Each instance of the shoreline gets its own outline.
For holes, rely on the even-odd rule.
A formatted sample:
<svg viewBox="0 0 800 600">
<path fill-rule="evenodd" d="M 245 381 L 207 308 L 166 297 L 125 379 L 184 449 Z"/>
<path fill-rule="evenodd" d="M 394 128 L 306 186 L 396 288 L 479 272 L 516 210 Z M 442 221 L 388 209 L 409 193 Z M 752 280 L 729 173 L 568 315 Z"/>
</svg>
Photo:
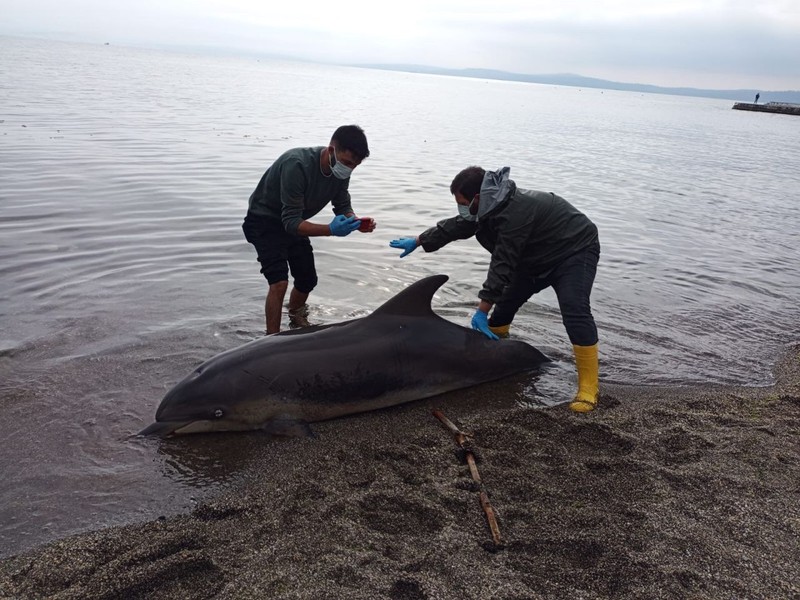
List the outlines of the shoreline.
<svg viewBox="0 0 800 600">
<path fill-rule="evenodd" d="M 800 595 L 800 563 L 797 552 L 800 526 L 800 346 L 795 346 L 775 365 L 776 385 L 760 388 L 722 386 L 669 388 L 603 385 L 599 409 L 585 415 L 572 415 L 565 405 L 539 409 L 519 408 L 492 394 L 493 385 L 315 425 L 316 437 L 255 445 L 243 484 L 200 505 L 190 513 L 75 535 L 0 561 L 0 598 L 380 598 L 403 599 L 464 598 L 788 598 Z M 505 547 L 495 548 L 470 472 L 450 433 L 431 414 L 436 407 L 472 437 L 472 447 Z"/>
</svg>

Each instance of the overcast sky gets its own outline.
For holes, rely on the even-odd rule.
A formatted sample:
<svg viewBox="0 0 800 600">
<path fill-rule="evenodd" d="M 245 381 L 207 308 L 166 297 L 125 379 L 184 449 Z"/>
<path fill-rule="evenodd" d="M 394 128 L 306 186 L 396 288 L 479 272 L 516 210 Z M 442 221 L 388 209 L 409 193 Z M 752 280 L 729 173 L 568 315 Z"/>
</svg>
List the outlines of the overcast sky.
<svg viewBox="0 0 800 600">
<path fill-rule="evenodd" d="M 800 89 L 800 0 L 560 0 L 546 3 L 536 0 L 406 0 L 397 3 L 378 0 L 303 0 L 289 1 L 259 0 L 0 0 L 0 34 L 147 46 L 202 46 L 341 63 L 403 63 L 455 68 L 490 68 L 529 74 L 571 73 L 625 82 L 721 89 L 752 88 L 767 90 Z"/>
</svg>

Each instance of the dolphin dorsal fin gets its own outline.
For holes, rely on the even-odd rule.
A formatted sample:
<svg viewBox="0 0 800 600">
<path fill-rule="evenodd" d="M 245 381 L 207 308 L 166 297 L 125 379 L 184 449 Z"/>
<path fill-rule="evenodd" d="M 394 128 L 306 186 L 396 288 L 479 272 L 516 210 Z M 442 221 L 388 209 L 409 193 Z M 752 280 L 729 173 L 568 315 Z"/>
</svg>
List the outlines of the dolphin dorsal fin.
<svg viewBox="0 0 800 600">
<path fill-rule="evenodd" d="M 433 275 L 417 281 L 386 302 L 373 312 L 370 316 L 379 315 L 430 316 L 434 314 L 431 307 L 432 296 L 448 279 L 448 275 Z"/>
</svg>

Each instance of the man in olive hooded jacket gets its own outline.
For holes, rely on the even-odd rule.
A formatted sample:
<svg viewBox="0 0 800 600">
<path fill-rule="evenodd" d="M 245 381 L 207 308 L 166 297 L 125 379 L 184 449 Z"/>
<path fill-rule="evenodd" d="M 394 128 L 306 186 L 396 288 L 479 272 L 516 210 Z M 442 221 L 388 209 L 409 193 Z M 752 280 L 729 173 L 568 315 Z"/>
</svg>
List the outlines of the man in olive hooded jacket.
<svg viewBox="0 0 800 600">
<path fill-rule="evenodd" d="M 426 252 L 433 252 L 451 242 L 476 236 L 479 243 L 492 254 L 486 280 L 478 294 L 479 302 L 471 326 L 492 339 L 507 335 L 516 312 L 533 294 L 552 286 L 558 299 L 563 322 L 574 349 L 578 374 L 578 390 L 569 407 L 576 412 L 589 412 L 596 406 L 599 391 L 598 372 L 598 336 L 590 305 L 590 296 L 599 258 L 600 248 L 597 228 L 593 222 L 564 199 L 552 193 L 519 189 L 509 177 L 510 169 L 505 167 L 494 172 L 486 172 L 482 167 L 472 166 L 463 170 L 454 179 L 449 188 L 458 205 L 459 215 L 443 220 L 416 237 L 393 239 L 389 246 L 403 249 L 402 258 L 421 245 Z"/>
</svg>

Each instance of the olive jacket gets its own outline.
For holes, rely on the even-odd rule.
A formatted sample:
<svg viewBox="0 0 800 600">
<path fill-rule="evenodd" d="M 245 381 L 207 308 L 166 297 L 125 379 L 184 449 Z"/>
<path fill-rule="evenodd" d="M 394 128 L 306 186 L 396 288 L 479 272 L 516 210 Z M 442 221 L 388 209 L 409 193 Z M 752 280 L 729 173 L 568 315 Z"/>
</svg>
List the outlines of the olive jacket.
<svg viewBox="0 0 800 600">
<path fill-rule="evenodd" d="M 554 193 L 519 189 L 509 177 L 511 168 L 505 167 L 493 172 L 486 172 L 481 188 L 477 219 L 473 221 L 457 216 L 442 220 L 418 236 L 420 244 L 426 252 L 436 251 L 452 241 L 471 238 L 474 234 L 480 244 L 491 253 L 491 261 L 486 279 L 478 297 L 495 304 L 502 296 L 504 291 L 518 274 L 534 277 L 544 277 L 560 263 L 574 254 L 599 243 L 597 227 L 589 218 L 564 199 Z"/>
</svg>

